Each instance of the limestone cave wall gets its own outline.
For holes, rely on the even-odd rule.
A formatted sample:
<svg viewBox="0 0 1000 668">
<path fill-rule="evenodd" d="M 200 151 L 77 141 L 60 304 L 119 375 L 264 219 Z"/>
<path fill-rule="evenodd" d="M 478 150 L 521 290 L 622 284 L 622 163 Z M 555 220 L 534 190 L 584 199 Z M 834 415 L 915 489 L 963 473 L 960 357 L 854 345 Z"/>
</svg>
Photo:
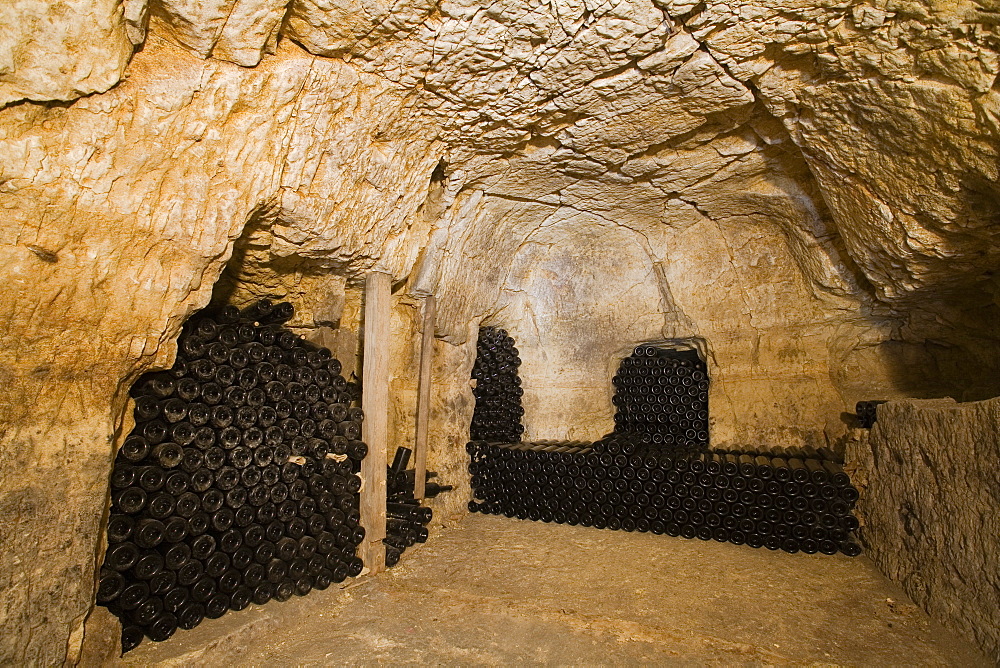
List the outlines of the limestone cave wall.
<svg viewBox="0 0 1000 668">
<path fill-rule="evenodd" d="M 360 277 L 374 267 L 396 278 L 393 434 L 407 439 L 414 386 L 414 293 L 439 298 L 431 464 L 458 476 L 472 405 L 468 382 L 478 324 L 505 325 L 522 349 L 527 431 L 533 437 L 595 438 L 611 428 L 610 378 L 618 359 L 639 341 L 680 341 L 700 347 L 710 364 L 713 443 L 828 444 L 841 450 L 849 431 L 842 415 L 857 399 L 952 396 L 965 401 L 1000 395 L 998 347 L 998 91 L 1000 6 L 990 0 L 843 0 L 839 1 L 547 0 L 482 4 L 469 0 L 368 3 L 302 0 L 124 0 L 63 0 L 8 3 L 0 11 L 7 32 L 0 38 L 0 242 L 5 317 L 0 325 L 0 541 L 0 662 L 55 663 L 79 658 L 92 601 L 111 460 L 128 423 L 127 386 L 144 370 L 170 365 L 181 322 L 213 298 L 271 294 L 293 298 L 301 316 L 294 324 L 356 363 Z"/>
<path fill-rule="evenodd" d="M 879 408 L 879 420 L 870 434 L 860 433 L 848 449 L 861 474 L 857 479 L 865 487 L 861 509 L 865 523 L 863 533 L 870 555 L 880 570 L 902 585 L 907 594 L 918 604 L 974 642 L 990 657 L 1000 656 L 1000 608 L 996 604 L 1000 583 L 995 565 L 1000 557 L 1000 523 L 994 511 L 1000 499 L 1000 475 L 991 463 L 997 460 L 1000 399 L 956 404 L 952 399 L 894 401 Z"/>
</svg>

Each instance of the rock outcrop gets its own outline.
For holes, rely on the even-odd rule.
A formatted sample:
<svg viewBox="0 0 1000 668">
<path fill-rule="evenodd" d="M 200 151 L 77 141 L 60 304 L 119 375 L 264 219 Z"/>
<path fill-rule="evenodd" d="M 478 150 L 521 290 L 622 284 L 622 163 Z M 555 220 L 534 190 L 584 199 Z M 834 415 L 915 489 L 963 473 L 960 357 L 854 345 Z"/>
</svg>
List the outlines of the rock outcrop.
<svg viewBox="0 0 1000 668">
<path fill-rule="evenodd" d="M 882 572 L 901 584 L 908 595 L 935 617 L 972 640 L 990 657 L 1000 656 L 1000 606 L 996 605 L 1000 584 L 1000 518 L 996 512 L 1000 501 L 1000 474 L 995 464 L 1000 456 L 1000 399 L 958 404 L 951 400 L 915 400 L 892 402 L 878 407 L 878 420 L 868 437 L 850 451 L 851 458 L 863 473 L 864 496 L 859 508 L 866 522 L 862 534 L 873 560 Z"/>
</svg>

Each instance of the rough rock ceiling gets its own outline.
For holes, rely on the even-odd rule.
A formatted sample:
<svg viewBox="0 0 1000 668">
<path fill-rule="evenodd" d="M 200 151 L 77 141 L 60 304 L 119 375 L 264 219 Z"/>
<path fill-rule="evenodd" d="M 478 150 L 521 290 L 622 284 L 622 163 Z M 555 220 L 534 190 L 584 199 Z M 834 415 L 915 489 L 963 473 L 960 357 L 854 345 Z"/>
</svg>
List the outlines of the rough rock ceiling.
<svg viewBox="0 0 1000 668">
<path fill-rule="evenodd" d="M 996 336 L 997 200 L 997 8 L 932 2 L 750 3 L 618 2 L 372 3 L 240 0 L 212 3 L 127 0 L 124 4 L 80 3 L 19 3 L 2 9 L 23 32 L 7 36 L 8 64 L 0 82 L 8 107 L 0 112 L 6 253 L 16 294 L 9 335 L 60 343 L 66 358 L 120 359 L 159 356 L 186 313 L 203 302 L 247 222 L 267 233 L 248 260 L 262 272 L 302 265 L 351 277 L 378 265 L 441 297 L 441 334 L 464 341 L 468 323 L 498 315 L 526 324 L 550 296 L 540 275 L 514 270 L 544 241 L 559 272 L 579 271 L 577 259 L 601 250 L 630 257 L 600 283 L 607 295 L 625 295 L 638 284 L 648 293 L 632 310 L 639 323 L 648 309 L 659 315 L 634 338 L 710 338 L 733 341 L 734 358 L 719 344 L 720 367 L 766 378 L 804 372 L 794 355 L 760 362 L 758 342 L 770 333 L 827 331 L 806 347 L 817 364 L 806 376 L 829 375 L 842 387 L 871 375 L 857 355 L 888 340 L 970 345 Z M 521 290 L 540 300 L 511 315 L 511 294 Z M 590 357 L 614 353 L 609 339 Z M 84 39 L 87 24 L 107 39 Z M 969 362 L 992 362 L 992 347 Z M 837 396 L 825 381 L 821 404 Z M 594 313 L 618 300 L 606 295 Z"/>
<path fill-rule="evenodd" d="M 792 140 L 803 153 L 835 225 L 817 234 L 821 243 L 837 235 L 880 297 L 888 300 L 975 281 L 997 266 L 995 185 L 998 100 L 993 87 L 998 71 L 997 8 L 989 2 L 799 2 L 792 0 L 722 3 L 626 1 L 438 2 L 419 0 L 380 4 L 342 1 L 222 0 L 217 2 L 76 0 L 57 3 L 23 2 L 5 6 L 5 24 L 23 27 L 7 38 L 7 63 L 0 77 L 0 101 L 70 99 L 111 87 L 123 76 L 133 44 L 143 46 L 148 35 L 177 43 L 197 56 L 256 66 L 285 38 L 318 56 L 350 62 L 352 70 L 374 74 L 404 96 L 414 96 L 413 107 L 434 125 L 449 164 L 475 176 L 505 167 L 493 158 L 517 156 L 534 147 L 552 147 L 543 193 L 576 178 L 616 185 L 639 182 L 670 194 L 685 186 L 675 179 L 674 146 L 698 132 L 703 143 L 746 122 L 761 105 L 784 125 L 785 133 L 763 121 L 750 125 L 765 143 Z"/>
</svg>

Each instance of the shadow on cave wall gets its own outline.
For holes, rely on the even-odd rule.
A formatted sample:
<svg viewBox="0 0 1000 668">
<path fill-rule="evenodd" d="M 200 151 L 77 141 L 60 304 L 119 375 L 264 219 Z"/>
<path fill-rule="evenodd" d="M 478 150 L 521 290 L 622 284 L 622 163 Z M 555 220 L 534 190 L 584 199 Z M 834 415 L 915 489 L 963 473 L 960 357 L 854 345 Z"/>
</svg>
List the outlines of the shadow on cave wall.
<svg viewBox="0 0 1000 668">
<path fill-rule="evenodd" d="M 1000 254 L 1000 187 L 975 173 L 962 178 L 958 198 L 961 205 L 951 233 L 962 248 L 964 256 L 955 261 L 955 284 L 942 289 L 938 294 L 913 296 L 913 306 L 903 313 L 906 323 L 901 329 L 902 340 L 886 343 L 886 358 L 897 386 L 911 396 L 919 398 L 951 397 L 959 401 L 976 401 L 1000 396 Z M 980 249 L 973 253 L 967 249 Z"/>
<path fill-rule="evenodd" d="M 892 338 L 873 346 L 858 357 L 881 368 L 881 374 L 872 367 L 870 376 L 839 385 L 847 401 L 902 397 L 926 399 L 950 397 L 958 401 L 976 401 L 1000 396 L 1000 185 L 971 171 L 962 178 L 957 196 L 960 207 L 947 233 L 956 243 L 953 281 L 908 296 L 898 303 L 879 303 L 875 289 L 843 243 L 831 211 L 807 161 L 782 124 L 765 114 L 757 115 L 753 128 L 783 139 L 768 148 L 773 162 L 782 166 L 783 173 L 794 180 L 815 205 L 819 219 L 826 225 L 825 241 L 836 251 L 843 276 L 863 296 L 860 317 L 876 329 L 884 329 L 887 322 L 891 323 Z M 952 249 L 940 249 L 945 257 Z"/>
<path fill-rule="evenodd" d="M 312 290 L 324 288 L 316 282 L 331 279 L 347 282 L 355 277 L 340 263 L 293 253 L 272 254 L 271 249 L 274 239 L 272 227 L 281 221 L 276 207 L 264 205 L 251 215 L 240 237 L 235 241 L 232 254 L 214 286 L 210 306 L 216 307 L 232 303 L 241 307 L 257 299 L 290 300 L 299 308 L 302 296 Z"/>
<path fill-rule="evenodd" d="M 989 283 L 981 282 L 948 296 L 919 304 L 905 313 L 906 323 L 901 329 L 901 340 L 891 340 L 881 345 L 884 359 L 896 387 L 908 396 L 916 398 L 932 398 L 951 397 L 958 401 L 976 401 L 1000 396 L 1000 311 Z"/>
<path fill-rule="evenodd" d="M 210 303 L 210 307 L 217 307 L 228 304 L 235 303 L 234 299 L 246 282 L 246 278 L 254 276 L 250 269 L 253 264 L 251 258 L 253 254 L 251 248 L 254 242 L 262 233 L 266 233 L 274 223 L 274 212 L 265 207 L 261 207 L 251 215 L 243 230 L 242 234 L 234 243 L 232 255 L 227 262 L 214 287 Z"/>
</svg>

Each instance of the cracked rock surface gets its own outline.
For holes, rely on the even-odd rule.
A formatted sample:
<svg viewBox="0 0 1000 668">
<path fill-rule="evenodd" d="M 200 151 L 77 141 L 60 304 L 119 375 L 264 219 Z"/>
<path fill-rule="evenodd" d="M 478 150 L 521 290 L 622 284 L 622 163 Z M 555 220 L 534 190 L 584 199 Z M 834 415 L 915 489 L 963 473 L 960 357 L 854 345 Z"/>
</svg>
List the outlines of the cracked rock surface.
<svg viewBox="0 0 1000 668">
<path fill-rule="evenodd" d="M 860 439 L 852 453 L 862 473 L 865 494 L 860 509 L 865 522 L 864 539 L 871 546 L 869 553 L 879 569 L 901 585 L 913 601 L 977 644 L 990 657 L 1000 656 L 1000 606 L 995 605 L 1000 587 L 1000 520 L 994 511 L 1000 498 L 1000 475 L 993 464 L 1000 454 L 1000 399 L 960 404 L 950 399 L 897 401 L 878 407 L 878 421 L 867 439 Z"/>
<path fill-rule="evenodd" d="M 442 466 L 456 473 L 472 407 L 466 376 L 479 323 L 507 327 L 522 350 L 527 433 L 534 438 L 595 438 L 611 428 L 610 379 L 619 358 L 641 340 L 697 346 L 709 363 L 714 444 L 839 446 L 848 431 L 842 415 L 857 399 L 944 396 L 976 400 L 1000 394 L 996 268 L 1000 265 L 998 175 L 1000 8 L 993 0 L 946 3 L 933 0 L 708 0 L 463 0 L 376 2 L 349 0 L 61 0 L 55 4 L 22 0 L 1 6 L 0 99 L 0 228 L 5 316 L 0 325 L 0 481 L 0 627 L 0 663 L 57 663 L 78 658 L 85 638 L 111 459 L 129 425 L 125 390 L 141 371 L 171 365 L 179 325 L 205 303 L 235 248 L 251 294 L 301 298 L 302 327 L 336 325 L 357 343 L 359 279 L 372 267 L 391 272 L 403 291 L 438 295 L 439 379 L 431 432 L 443 451 Z M 412 351 L 400 353 L 393 413 L 397 432 L 406 431 L 412 388 Z M 323 300 L 304 296 L 322 283 Z"/>
</svg>

